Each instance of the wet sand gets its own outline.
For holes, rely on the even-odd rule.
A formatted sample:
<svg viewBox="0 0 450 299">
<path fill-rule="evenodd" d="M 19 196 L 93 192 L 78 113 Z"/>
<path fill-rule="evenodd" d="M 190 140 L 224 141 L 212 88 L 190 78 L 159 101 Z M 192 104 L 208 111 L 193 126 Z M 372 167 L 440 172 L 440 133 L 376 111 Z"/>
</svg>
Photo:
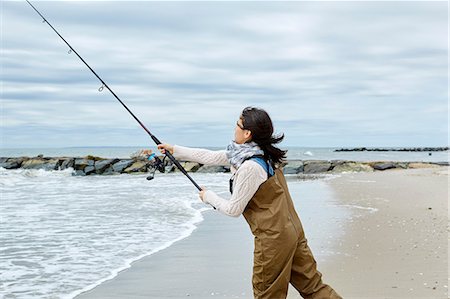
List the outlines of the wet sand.
<svg viewBox="0 0 450 299">
<path fill-rule="evenodd" d="M 78 299 L 87 298 L 209 298 L 226 295 L 229 299 L 236 294 L 242 298 L 250 298 L 251 290 L 252 242 L 251 234 L 243 218 L 235 219 L 220 215 L 212 211 L 206 211 L 203 215 L 205 219 L 192 235 L 174 244 L 170 247 L 133 263 L 131 268 L 121 272 L 113 279 L 102 284 L 93 290 L 76 297 Z"/>
<path fill-rule="evenodd" d="M 293 182 L 291 190 L 313 252 L 318 256 L 319 270 L 323 273 L 325 282 L 331 285 L 345 298 L 447 298 L 448 272 L 448 219 L 448 166 L 429 169 L 413 169 L 366 173 L 349 173 L 323 183 L 332 191 L 335 201 L 319 202 L 310 212 L 319 214 L 311 222 L 301 207 L 302 203 L 298 198 L 305 200 L 298 185 Z M 231 218 L 208 210 L 204 215 L 205 219 L 191 236 L 162 251 L 135 262 L 130 269 L 123 271 L 115 278 L 75 298 L 252 298 L 251 277 L 253 240 L 244 218 Z M 322 213 L 334 219 L 329 220 L 340 232 L 323 239 L 332 232 L 328 226 L 320 227 L 324 220 L 319 218 Z M 346 210 L 346 218 L 332 216 L 334 210 Z M 318 234 L 313 232 L 316 226 L 325 231 L 320 241 L 316 239 Z M 302 298 L 292 287 L 287 298 Z M 326 257 L 321 252 L 329 253 Z"/>
</svg>

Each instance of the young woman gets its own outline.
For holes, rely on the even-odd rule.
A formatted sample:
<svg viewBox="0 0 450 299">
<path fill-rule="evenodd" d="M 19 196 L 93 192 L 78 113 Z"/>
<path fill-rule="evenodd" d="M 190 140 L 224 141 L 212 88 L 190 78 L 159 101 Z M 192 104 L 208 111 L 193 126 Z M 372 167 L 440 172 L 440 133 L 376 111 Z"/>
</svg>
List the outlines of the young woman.
<svg viewBox="0 0 450 299">
<path fill-rule="evenodd" d="M 333 299 L 342 298 L 329 286 L 322 282 L 321 274 L 316 267 L 316 262 L 309 247 L 299 218 L 295 210 L 284 175 L 280 166 L 286 156 L 286 152 L 273 145 L 283 141 L 284 135 L 278 136 L 273 135 L 273 126 L 269 115 L 262 109 L 247 107 L 242 112 L 237 122 L 235 130 L 235 139 L 224 151 L 212 151 L 204 149 L 189 148 L 176 145 L 162 144 L 157 147 L 164 154 L 166 150 L 172 153 L 176 158 L 196 162 L 207 165 L 231 165 L 230 191 L 232 195 L 230 200 L 223 199 L 211 190 L 204 189 L 199 194 L 202 201 L 211 205 L 224 214 L 236 217 L 243 214 L 255 238 L 253 277 L 252 281 L 254 297 L 260 299 L 266 298 L 275 299 L 286 298 L 289 282 L 293 285 L 305 299 Z"/>
</svg>

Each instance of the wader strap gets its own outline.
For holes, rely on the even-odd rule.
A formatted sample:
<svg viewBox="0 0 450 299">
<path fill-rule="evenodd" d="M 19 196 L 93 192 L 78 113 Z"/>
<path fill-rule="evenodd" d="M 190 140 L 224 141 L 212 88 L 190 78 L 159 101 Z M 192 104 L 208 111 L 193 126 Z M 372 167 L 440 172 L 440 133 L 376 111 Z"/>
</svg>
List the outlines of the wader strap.
<svg viewBox="0 0 450 299">
<path fill-rule="evenodd" d="M 253 160 L 263 167 L 266 171 L 268 175 L 268 178 L 272 177 L 274 175 L 274 171 L 273 168 L 267 160 L 264 160 L 263 156 L 257 155 L 255 156 L 253 156 L 246 159 L 243 161 L 249 160 Z M 233 192 L 233 190 L 234 174 L 231 179 L 230 177 L 229 184 L 229 188 L 231 195 Z"/>
</svg>

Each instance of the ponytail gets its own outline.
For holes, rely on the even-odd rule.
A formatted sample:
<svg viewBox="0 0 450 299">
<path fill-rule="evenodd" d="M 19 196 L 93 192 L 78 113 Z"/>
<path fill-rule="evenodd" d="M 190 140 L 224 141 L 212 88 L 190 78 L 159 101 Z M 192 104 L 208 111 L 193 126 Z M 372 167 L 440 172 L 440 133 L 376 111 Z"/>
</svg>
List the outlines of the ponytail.
<svg viewBox="0 0 450 299">
<path fill-rule="evenodd" d="M 284 134 L 273 134 L 273 125 L 269 115 L 262 109 L 251 107 L 246 107 L 243 111 L 241 117 L 244 127 L 252 132 L 252 140 L 259 145 L 264 152 L 264 159 L 271 161 L 273 165 L 280 165 L 286 158 L 287 150 L 283 150 L 273 145 L 280 143 L 284 138 Z"/>
</svg>

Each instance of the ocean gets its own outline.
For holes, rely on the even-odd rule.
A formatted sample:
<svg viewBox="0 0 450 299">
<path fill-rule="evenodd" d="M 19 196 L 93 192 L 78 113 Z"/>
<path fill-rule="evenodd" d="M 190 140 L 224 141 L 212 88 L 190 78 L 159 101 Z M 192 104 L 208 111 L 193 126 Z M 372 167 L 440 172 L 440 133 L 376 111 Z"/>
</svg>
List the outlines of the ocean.
<svg viewBox="0 0 450 299">
<path fill-rule="evenodd" d="M 0 208 L 0 298 L 71 298 L 115 276 L 122 270 L 128 268 L 133 261 L 167 248 L 179 240 L 188 237 L 203 220 L 202 213 L 212 208 L 199 201 L 197 191 L 186 177 L 179 173 L 156 175 L 154 180 L 147 182 L 145 174 L 126 174 L 107 176 L 73 176 L 71 169 L 59 171 L 28 170 L 24 169 L 8 170 L 0 168 L 1 203 Z M 300 214 L 306 231 L 312 236 L 310 242 L 320 261 L 333 252 L 327 251 L 328 245 L 341 232 L 340 225 L 349 217 L 352 207 L 343 207 L 336 204 L 324 181 L 336 176 L 329 175 L 317 180 L 300 181 L 293 176 L 289 178 L 290 188 L 296 188 L 302 196 Z M 298 148 L 289 150 L 289 159 L 325 159 L 384 160 L 425 161 L 448 161 L 448 153 L 433 153 L 432 157 L 424 153 L 336 153 L 324 148 Z M 83 156 L 88 154 L 106 157 L 126 157 L 141 147 L 110 148 L 29 149 L 17 150 L 2 150 L 2 156 L 42 155 L 49 156 Z M 223 173 L 211 174 L 193 173 L 192 178 L 227 199 L 229 174 Z M 374 211 L 358 209 L 359 213 L 370 213 Z M 388 155 L 384 159 L 380 154 Z"/>
<path fill-rule="evenodd" d="M 128 267 L 135 260 L 163 249 L 192 233 L 198 223 L 203 220 L 201 211 L 209 208 L 200 202 L 196 191 L 185 177 L 179 174 L 170 174 L 155 177 L 151 182 L 146 180 L 145 175 L 123 175 L 80 177 L 72 176 L 72 171 L 15 170 L 0 169 L 1 202 L 0 253 L 0 298 L 72 298 L 78 293 L 114 276 L 120 271 Z M 223 174 L 210 174 L 207 179 L 208 183 L 214 186 L 225 179 Z M 221 191 L 220 187 L 214 190 Z"/>
</svg>

